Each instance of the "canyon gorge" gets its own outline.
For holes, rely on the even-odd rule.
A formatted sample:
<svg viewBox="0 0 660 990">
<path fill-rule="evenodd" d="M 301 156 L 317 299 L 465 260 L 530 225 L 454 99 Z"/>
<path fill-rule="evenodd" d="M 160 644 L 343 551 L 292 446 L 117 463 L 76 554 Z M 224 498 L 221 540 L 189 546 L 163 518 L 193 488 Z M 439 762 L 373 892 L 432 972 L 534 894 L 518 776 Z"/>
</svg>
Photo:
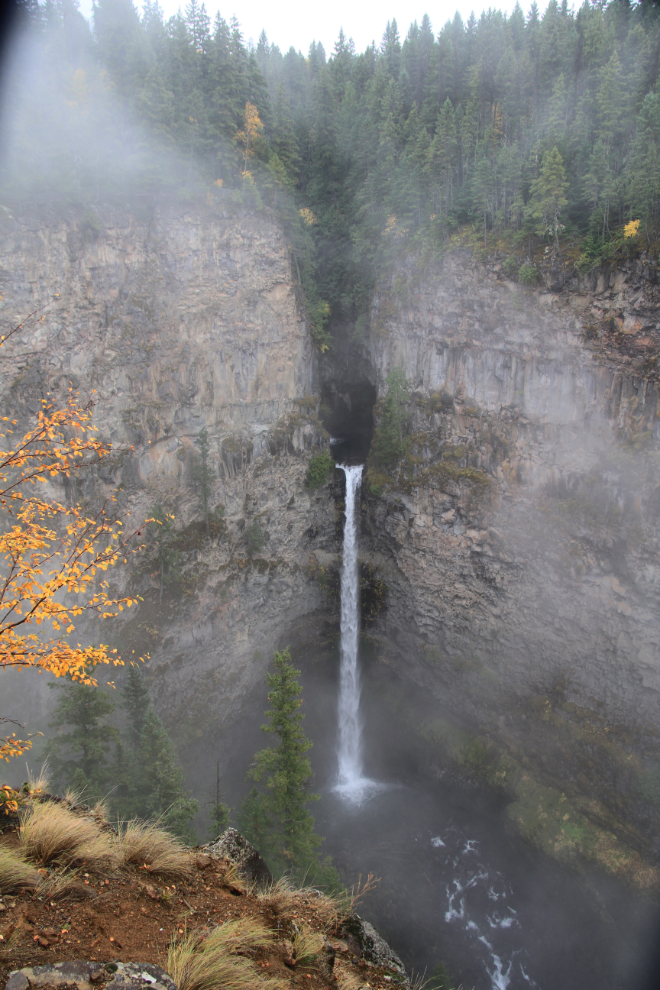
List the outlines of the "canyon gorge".
<svg viewBox="0 0 660 990">
<path fill-rule="evenodd" d="M 133 207 L 59 210 L 46 204 L 6 208 L 0 215 L 0 287 L 4 327 L 38 314 L 0 353 L 0 386 L 5 413 L 26 424 L 48 394 L 60 402 L 71 387 L 93 405 L 94 425 L 117 454 L 58 495 L 90 504 L 117 491 L 117 509 L 140 525 L 158 503 L 173 514 L 181 560 L 177 579 L 163 585 L 151 544 L 110 578 L 119 591 L 140 596 L 138 609 L 103 633 L 126 657 L 143 655 L 153 700 L 197 783 L 214 774 L 216 750 L 228 775 L 247 705 L 263 701 L 263 681 L 274 650 L 291 644 L 295 661 L 313 670 L 315 653 L 331 661 L 337 649 L 345 477 L 338 469 L 316 490 L 304 484 L 310 458 L 337 439 L 353 443 L 367 462 L 358 507 L 361 643 L 372 720 L 388 724 L 391 750 L 405 738 L 414 772 L 484 789 L 503 805 L 507 827 L 546 857 L 574 866 L 586 863 L 650 895 L 660 887 L 660 842 L 655 825 L 660 789 L 658 750 L 660 679 L 659 413 L 656 357 L 660 339 L 656 262 L 639 256 L 580 276 L 569 266 L 547 260 L 543 287 L 531 291 L 509 280 L 495 256 L 483 262 L 458 245 L 437 262 L 406 255 L 377 286 L 366 331 L 341 326 L 334 347 L 321 355 L 312 344 L 303 295 L 284 233 L 274 214 L 237 209 L 221 190 L 189 207 L 147 199 Z M 368 447 L 382 413 L 387 376 L 398 367 L 409 384 L 407 453 L 390 471 L 375 464 Z M 208 535 L 198 501 L 199 434 L 206 429 L 213 477 Z M 50 698 L 40 680 L 29 703 L 9 680 L 16 717 L 44 725 Z M 372 765 L 381 774 L 389 747 L 383 743 Z M 209 748 L 215 756 L 204 768 L 200 755 Z"/>
</svg>

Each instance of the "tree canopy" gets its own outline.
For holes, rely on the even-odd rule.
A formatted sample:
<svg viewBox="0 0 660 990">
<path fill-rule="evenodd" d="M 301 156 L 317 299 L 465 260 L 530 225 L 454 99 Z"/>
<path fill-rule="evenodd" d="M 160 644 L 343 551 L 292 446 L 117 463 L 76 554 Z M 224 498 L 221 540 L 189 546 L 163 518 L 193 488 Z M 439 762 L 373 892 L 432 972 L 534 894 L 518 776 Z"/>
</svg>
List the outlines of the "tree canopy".
<svg viewBox="0 0 660 990">
<path fill-rule="evenodd" d="M 50 72 L 62 97 L 56 114 L 15 82 L 21 125 L 14 127 L 5 166 L 7 196 L 40 198 L 56 188 L 78 202 L 125 193 L 128 186 L 141 194 L 166 189 L 178 196 L 239 197 L 246 206 L 276 208 L 285 226 L 296 273 L 306 297 L 312 335 L 321 351 L 330 345 L 332 328 L 349 323 L 358 331 L 368 323 L 374 290 L 389 264 L 406 248 L 441 248 L 459 226 L 474 224 L 487 246 L 504 237 L 525 263 L 540 243 L 555 251 L 570 237 L 595 258 L 625 224 L 639 219 L 639 242 L 648 246 L 660 238 L 660 115 L 657 91 L 660 11 L 650 2 L 584 2 L 575 10 L 564 0 L 550 0 L 542 16 L 534 2 L 526 13 L 518 3 L 509 15 L 493 8 L 464 22 L 458 14 L 440 26 L 426 16 L 403 31 L 390 21 L 381 40 L 360 53 L 342 32 L 330 54 L 317 42 L 305 53 L 272 45 L 263 31 L 256 45 L 246 44 L 237 19 L 211 18 L 196 0 L 168 19 L 152 0 L 139 13 L 130 0 L 97 0 L 91 28 L 72 5 L 52 1 L 29 8 L 45 49 L 40 71 Z M 103 120 L 102 140 L 91 142 L 75 121 Z M 145 127 L 158 154 L 148 154 Z M 38 157 L 34 153 L 34 132 L 42 136 Z M 133 169 L 128 183 L 121 169 Z"/>
</svg>

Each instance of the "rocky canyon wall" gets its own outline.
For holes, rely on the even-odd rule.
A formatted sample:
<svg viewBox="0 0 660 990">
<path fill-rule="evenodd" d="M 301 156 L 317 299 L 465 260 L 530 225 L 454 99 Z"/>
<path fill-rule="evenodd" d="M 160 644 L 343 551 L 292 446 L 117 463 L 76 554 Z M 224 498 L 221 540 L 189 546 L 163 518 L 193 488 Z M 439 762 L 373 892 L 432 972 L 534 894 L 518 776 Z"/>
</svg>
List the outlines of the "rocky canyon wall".
<svg viewBox="0 0 660 990">
<path fill-rule="evenodd" d="M 2 213 L 0 236 L 0 271 L 3 325 L 8 328 L 36 310 L 38 317 L 0 351 L 0 385 L 3 407 L 26 423 L 48 393 L 61 401 L 70 385 L 94 406 L 94 423 L 118 453 L 77 481 L 77 492 L 54 492 L 95 504 L 119 487 L 119 510 L 139 524 L 159 504 L 175 515 L 177 569 L 161 591 L 152 533 L 147 535 L 147 549 L 126 568 L 116 568 L 110 579 L 144 598 L 136 615 L 120 629 L 87 630 L 88 635 L 110 636 L 125 655 L 151 653 L 147 668 L 156 702 L 183 738 L 201 735 L 231 710 L 262 674 L 280 637 L 296 617 L 312 612 L 323 603 L 317 584 L 306 576 L 308 534 L 331 524 L 326 507 L 303 486 L 310 449 L 327 441 L 308 397 L 316 390 L 313 350 L 292 276 L 288 249 L 279 226 L 267 217 L 223 212 L 221 203 L 200 209 L 146 208 L 140 213 L 112 209 L 59 213 L 29 209 Z M 212 519 L 211 540 L 206 540 L 199 497 L 200 433 L 208 432 Z M 246 541 L 251 531 L 258 535 L 251 553 Z"/>
<path fill-rule="evenodd" d="M 386 622 L 388 636 L 404 628 L 427 656 L 432 651 L 447 678 L 476 652 L 499 682 L 527 692 L 561 682 L 570 701 L 605 707 L 610 717 L 657 724 L 660 698 L 660 628 L 658 620 L 658 387 L 648 373 L 648 349 L 656 347 L 657 289 L 634 264 L 574 293 L 526 293 L 466 258 L 455 257 L 411 285 L 403 302 L 383 294 L 376 301 L 368 356 L 381 382 L 392 367 L 401 366 L 413 387 L 414 418 L 412 455 L 385 495 L 370 503 L 368 521 L 375 556 L 385 565 L 392 588 Z"/>
<path fill-rule="evenodd" d="M 309 456 L 329 442 L 317 412 L 322 395 L 343 409 L 364 440 L 373 395 L 383 398 L 387 373 L 400 366 L 411 384 L 409 447 L 402 463 L 386 470 L 370 461 L 363 486 L 361 539 L 364 645 L 387 671 L 421 691 L 429 710 L 417 713 L 412 727 L 438 748 L 437 773 L 448 755 L 481 753 L 474 767 L 492 782 L 517 781 L 510 794 L 520 827 L 550 852 L 568 843 L 558 816 L 542 810 L 539 787 L 560 807 L 566 793 L 593 803 L 578 813 L 630 832 L 627 843 L 648 856 L 653 833 L 638 782 L 656 766 L 660 695 L 658 390 L 655 376 L 660 333 L 655 267 L 634 262 L 549 290 L 526 291 L 506 280 L 501 270 L 455 254 L 434 268 L 407 263 L 375 295 L 369 336 L 359 344 L 345 337 L 317 367 L 284 237 L 273 217 L 226 211 L 221 197 L 204 207 L 82 211 L 15 210 L 0 217 L 0 288 L 6 329 L 35 310 L 39 316 L 0 351 L 0 390 L 4 409 L 26 423 L 48 393 L 62 400 L 70 384 L 94 405 L 94 421 L 117 455 L 57 495 L 94 503 L 118 489 L 119 510 L 140 523 L 158 503 L 174 515 L 177 564 L 161 583 L 153 532 L 137 562 L 111 575 L 118 589 L 142 596 L 138 611 L 111 635 L 124 654 L 151 654 L 146 667 L 153 699 L 182 744 L 199 740 L 236 717 L 247 694 L 263 677 L 273 650 L 296 638 L 311 642 L 338 628 L 336 587 L 341 548 L 343 474 L 311 493 L 304 485 Z M 201 430 L 208 431 L 212 476 L 210 539 L 202 517 L 199 479 Z"/>
</svg>

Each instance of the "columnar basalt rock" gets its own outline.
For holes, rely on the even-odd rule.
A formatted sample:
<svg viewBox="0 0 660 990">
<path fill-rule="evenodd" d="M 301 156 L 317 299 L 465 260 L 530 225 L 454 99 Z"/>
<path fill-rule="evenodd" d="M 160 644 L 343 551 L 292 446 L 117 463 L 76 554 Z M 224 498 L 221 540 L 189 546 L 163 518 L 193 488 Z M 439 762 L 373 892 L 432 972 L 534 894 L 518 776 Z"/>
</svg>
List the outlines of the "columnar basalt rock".
<svg viewBox="0 0 660 990">
<path fill-rule="evenodd" d="M 36 310 L 37 317 L 0 352 L 0 387 L 3 409 L 26 421 L 47 395 L 61 401 L 70 386 L 94 405 L 94 421 L 102 438 L 117 446 L 117 455 L 79 479 L 76 491 L 54 490 L 59 497 L 76 497 L 92 504 L 119 488 L 119 510 L 140 523 L 158 503 L 175 516 L 176 580 L 159 589 L 161 568 L 155 557 L 154 532 L 146 530 L 147 550 L 127 568 L 116 569 L 111 576 L 143 597 L 138 614 L 114 636 L 123 653 L 150 654 L 148 669 L 156 702 L 184 734 L 199 735 L 237 706 L 245 691 L 262 675 L 278 636 L 285 635 L 289 622 L 322 606 L 322 595 L 306 570 L 316 534 L 334 526 L 323 491 L 308 493 L 303 480 L 311 450 L 328 442 L 316 413 L 314 353 L 283 233 L 277 223 L 262 215 L 231 215 L 212 209 L 153 208 L 145 215 L 99 206 L 92 232 L 81 210 L 62 214 L 19 208 L 0 217 L 0 270 L 3 324 L 9 328 Z M 200 501 L 201 430 L 208 435 L 210 539 L 206 536 Z"/>
<path fill-rule="evenodd" d="M 92 500 L 120 485 L 120 507 L 143 519 L 158 501 L 175 514 L 180 576 L 161 592 L 151 536 L 141 565 L 113 575 L 144 597 L 138 613 L 123 627 L 118 646 L 149 654 L 153 697 L 186 741 L 238 712 L 247 691 L 261 678 L 272 651 L 298 619 L 336 611 L 336 602 L 322 591 L 340 549 L 342 507 L 331 498 L 332 482 L 312 493 L 304 485 L 309 452 L 327 442 L 315 409 L 321 386 L 351 398 L 350 385 L 368 379 L 381 390 L 388 371 L 401 366 L 412 385 L 410 452 L 385 484 L 368 469 L 363 487 L 361 555 L 388 593 L 369 630 L 403 673 L 489 727 L 498 722 L 505 700 L 559 692 L 564 703 L 589 707 L 628 725 L 658 726 L 660 679 L 658 520 L 658 389 L 653 370 L 658 343 L 658 288 L 649 271 L 635 263 L 572 284 L 561 292 L 528 292 L 459 255 L 419 272 L 378 289 L 364 346 L 342 342 L 318 374 L 283 233 L 265 215 L 224 216 L 220 210 L 160 208 L 140 219 L 127 211 L 100 208 L 92 230 L 78 213 L 56 217 L 23 210 L 0 217 L 0 258 L 5 326 L 41 310 L 45 318 L 0 351 L 0 385 L 4 409 L 23 417 L 48 393 L 62 397 L 71 383 L 93 402 L 100 434 L 119 446 L 117 458 L 68 495 Z M 206 537 L 199 501 L 200 431 L 208 430 L 214 526 Z"/>
<path fill-rule="evenodd" d="M 397 635 L 408 672 L 444 688 L 479 659 L 484 689 L 472 695 L 475 708 L 492 707 L 494 697 L 548 691 L 560 686 L 567 700 L 594 708 L 625 724 L 659 725 L 660 662 L 658 505 L 658 389 L 649 355 L 658 349 L 658 288 L 632 263 L 595 284 L 578 284 L 573 293 L 529 293 L 455 256 L 412 282 L 405 302 L 383 290 L 375 301 L 368 355 L 381 383 L 393 367 L 402 367 L 412 386 L 412 440 L 408 458 L 366 513 L 372 559 L 389 584 L 388 608 L 377 624 L 387 644 Z"/>
</svg>

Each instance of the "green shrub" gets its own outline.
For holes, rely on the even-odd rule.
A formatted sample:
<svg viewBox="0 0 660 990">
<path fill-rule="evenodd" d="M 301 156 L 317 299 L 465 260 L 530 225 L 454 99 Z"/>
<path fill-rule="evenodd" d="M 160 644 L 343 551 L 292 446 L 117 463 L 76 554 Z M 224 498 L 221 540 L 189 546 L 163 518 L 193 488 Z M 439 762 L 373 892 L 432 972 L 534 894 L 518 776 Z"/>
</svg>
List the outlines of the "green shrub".
<svg viewBox="0 0 660 990">
<path fill-rule="evenodd" d="M 308 299 L 308 310 L 310 321 L 310 331 L 312 339 L 315 345 L 321 353 L 327 352 L 332 342 L 332 336 L 326 325 L 329 319 L 331 311 L 330 306 L 326 301 L 321 299 L 311 300 Z"/>
<path fill-rule="evenodd" d="M 246 528 L 245 535 L 246 544 L 249 556 L 252 557 L 261 552 L 266 542 L 266 538 L 262 528 L 256 519 L 251 525 Z"/>
<path fill-rule="evenodd" d="M 519 268 L 519 261 L 515 257 L 511 256 L 507 258 L 503 264 L 503 269 L 505 273 L 509 278 L 514 279 L 518 278 Z"/>
<path fill-rule="evenodd" d="M 538 280 L 538 271 L 534 265 L 525 263 L 519 268 L 518 275 L 518 279 L 519 283 L 530 288 L 536 285 Z"/>
<path fill-rule="evenodd" d="M 322 486 L 325 482 L 330 472 L 334 467 L 334 462 L 329 452 L 326 450 L 311 457 L 306 475 L 305 484 L 308 489 L 316 489 Z"/>
<path fill-rule="evenodd" d="M 404 454 L 406 447 L 404 432 L 408 420 L 407 405 L 411 388 L 402 368 L 396 367 L 391 370 L 386 379 L 387 391 L 381 407 L 380 419 L 375 431 L 372 446 L 373 457 L 376 463 L 386 467 L 396 464 Z"/>
</svg>

